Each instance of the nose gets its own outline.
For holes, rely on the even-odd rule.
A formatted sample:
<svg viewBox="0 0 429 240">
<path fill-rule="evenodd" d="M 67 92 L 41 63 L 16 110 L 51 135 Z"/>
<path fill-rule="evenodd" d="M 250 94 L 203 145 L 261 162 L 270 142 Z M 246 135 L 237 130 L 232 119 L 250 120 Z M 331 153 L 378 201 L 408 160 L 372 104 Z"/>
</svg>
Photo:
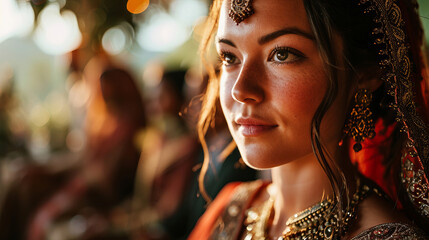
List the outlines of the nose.
<svg viewBox="0 0 429 240">
<path fill-rule="evenodd" d="M 243 67 L 240 72 L 231 90 L 232 98 L 236 101 L 241 103 L 256 104 L 261 102 L 264 98 L 264 92 L 262 84 L 263 73 L 253 66 L 251 65 L 247 65 L 243 64 Z"/>
</svg>

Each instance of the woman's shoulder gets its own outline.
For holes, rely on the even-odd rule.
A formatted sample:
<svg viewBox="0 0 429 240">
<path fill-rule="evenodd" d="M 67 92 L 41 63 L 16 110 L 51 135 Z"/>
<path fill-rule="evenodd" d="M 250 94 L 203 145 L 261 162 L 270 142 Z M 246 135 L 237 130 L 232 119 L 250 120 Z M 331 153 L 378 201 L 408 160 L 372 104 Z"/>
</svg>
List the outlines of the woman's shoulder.
<svg viewBox="0 0 429 240">
<path fill-rule="evenodd" d="M 420 229 L 414 226 L 408 224 L 402 223 L 384 223 L 370 228 L 365 230 L 356 236 L 351 239 L 354 240 L 386 240 L 401 239 L 408 240 L 406 239 L 413 240 L 425 240 L 429 239 L 426 233 Z"/>
</svg>

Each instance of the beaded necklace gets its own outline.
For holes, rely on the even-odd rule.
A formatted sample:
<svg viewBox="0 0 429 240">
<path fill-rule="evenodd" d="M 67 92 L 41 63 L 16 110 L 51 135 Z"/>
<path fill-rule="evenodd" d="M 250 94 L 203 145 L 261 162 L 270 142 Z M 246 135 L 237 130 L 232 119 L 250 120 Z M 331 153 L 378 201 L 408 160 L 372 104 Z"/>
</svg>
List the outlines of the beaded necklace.
<svg viewBox="0 0 429 240">
<path fill-rule="evenodd" d="M 328 199 L 314 205 L 290 217 L 286 223 L 286 228 L 282 236 L 278 237 L 277 240 L 313 239 L 340 239 L 348 230 L 350 224 L 356 217 L 357 208 L 360 202 L 367 197 L 371 190 L 369 186 L 365 184 L 359 184 L 358 180 L 358 188 L 352 197 L 349 205 L 342 213 L 341 220 L 336 212 L 333 211 L 334 203 L 333 199 Z M 245 227 L 244 240 L 267 240 L 271 238 L 267 237 L 268 223 L 274 211 L 274 200 L 271 198 L 263 204 L 262 207 L 249 209 L 246 213 L 246 217 L 244 223 Z M 378 192 L 376 189 L 374 192 Z"/>
</svg>

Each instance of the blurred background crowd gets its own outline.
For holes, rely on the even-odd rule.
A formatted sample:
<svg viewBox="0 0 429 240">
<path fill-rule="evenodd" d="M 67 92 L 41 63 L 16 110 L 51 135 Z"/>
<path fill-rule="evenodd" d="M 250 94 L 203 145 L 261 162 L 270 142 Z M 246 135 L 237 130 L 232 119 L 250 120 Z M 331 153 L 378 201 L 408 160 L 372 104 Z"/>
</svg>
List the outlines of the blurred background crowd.
<svg viewBox="0 0 429 240">
<path fill-rule="evenodd" d="M 185 239 L 205 209 L 207 203 L 201 196 L 197 181 L 203 157 L 198 141 L 196 125 L 206 80 L 197 51 L 211 0 L 78 0 L 0 0 L 0 239 L 56 240 L 91 239 Z M 214 197 L 226 183 L 233 181 L 247 181 L 266 176 L 248 168 L 242 163 L 237 149 L 230 145 L 231 139 L 220 112 L 215 127 L 207 135 L 212 161 L 204 183 L 210 197 Z M 420 14 L 429 40 L 429 1 L 420 0 Z"/>
</svg>

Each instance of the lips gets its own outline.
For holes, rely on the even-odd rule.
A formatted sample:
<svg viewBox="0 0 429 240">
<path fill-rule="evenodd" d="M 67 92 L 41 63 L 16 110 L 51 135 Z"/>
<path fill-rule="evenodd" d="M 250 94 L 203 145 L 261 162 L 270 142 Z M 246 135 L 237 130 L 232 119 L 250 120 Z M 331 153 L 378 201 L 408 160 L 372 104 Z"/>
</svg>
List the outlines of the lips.
<svg viewBox="0 0 429 240">
<path fill-rule="evenodd" d="M 236 125 L 238 126 L 238 130 L 243 136 L 248 137 L 254 137 L 259 136 L 272 130 L 278 126 L 279 125 L 269 123 L 265 121 L 259 119 L 253 118 L 239 118 L 235 120 Z"/>
</svg>

